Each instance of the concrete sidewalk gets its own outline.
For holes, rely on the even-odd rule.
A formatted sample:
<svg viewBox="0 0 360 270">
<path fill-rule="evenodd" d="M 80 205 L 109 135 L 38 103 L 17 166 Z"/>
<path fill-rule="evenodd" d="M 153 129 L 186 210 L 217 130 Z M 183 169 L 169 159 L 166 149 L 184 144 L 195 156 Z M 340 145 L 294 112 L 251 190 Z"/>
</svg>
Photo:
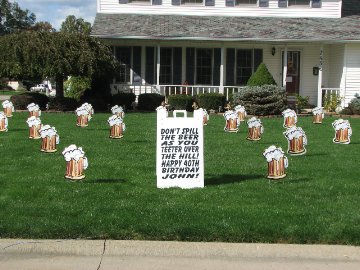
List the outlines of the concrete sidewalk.
<svg viewBox="0 0 360 270">
<path fill-rule="evenodd" d="M 347 270 L 360 269 L 360 247 L 346 246 L 306 245 L 262 244 L 214 243 L 209 243 L 138 241 L 102 240 L 34 240 L 0 239 L 0 269 L 8 270 L 37 269 L 55 270 L 62 269 L 87 270 L 91 269 L 98 270 L 119 269 L 123 270 L 142 269 L 160 270 L 165 269 L 177 270 L 184 269 L 205 269 L 209 270 L 216 269 L 274 269 L 278 270 L 285 269 L 337 270 L 342 268 Z"/>
</svg>

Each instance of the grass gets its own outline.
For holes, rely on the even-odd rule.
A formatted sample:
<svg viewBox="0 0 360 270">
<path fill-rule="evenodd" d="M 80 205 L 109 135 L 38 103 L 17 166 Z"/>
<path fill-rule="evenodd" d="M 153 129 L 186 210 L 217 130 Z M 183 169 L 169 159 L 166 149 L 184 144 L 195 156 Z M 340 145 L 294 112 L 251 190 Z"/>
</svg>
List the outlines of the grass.
<svg viewBox="0 0 360 270">
<path fill-rule="evenodd" d="M 11 95 L 9 96 L 14 95 L 18 95 L 26 92 L 27 91 L 23 91 L 7 90 L 0 90 L 0 95 Z"/>
<path fill-rule="evenodd" d="M 298 125 L 305 129 L 308 139 L 307 153 L 303 156 L 290 157 L 285 180 L 269 182 L 266 178 L 267 163 L 262 153 L 272 143 L 287 150 L 287 142 L 283 135 L 282 118 L 263 118 L 265 130 L 262 140 L 255 142 L 247 141 L 245 124 L 241 125 L 239 133 L 225 133 L 223 129 L 225 122 L 222 116 L 211 115 L 209 123 L 204 129 L 205 189 L 182 190 L 175 188 L 161 190 L 156 188 L 155 161 L 156 133 L 156 113 L 128 113 L 125 118 L 127 130 L 122 140 L 109 140 L 108 114 L 95 114 L 87 128 L 75 127 L 75 115 L 67 113 L 43 113 L 42 122 L 56 127 L 60 136 L 60 144 L 56 154 L 47 154 L 40 152 L 40 140 L 28 140 L 27 114 L 18 112 L 9 121 L 9 132 L 0 134 L 1 167 L 0 176 L 0 237 L 41 238 L 93 238 L 204 241 L 296 243 L 360 244 L 360 189 L 358 168 L 360 163 L 360 119 L 349 119 L 354 133 L 350 145 L 337 145 L 332 142 L 334 134 L 331 124 L 336 118 L 325 118 L 323 125 L 313 125 L 311 117 L 300 117 Z M 61 153 L 64 148 L 73 143 L 84 148 L 89 161 L 89 168 L 85 171 L 86 177 L 83 182 L 71 182 L 64 179 L 65 161 Z"/>
</svg>

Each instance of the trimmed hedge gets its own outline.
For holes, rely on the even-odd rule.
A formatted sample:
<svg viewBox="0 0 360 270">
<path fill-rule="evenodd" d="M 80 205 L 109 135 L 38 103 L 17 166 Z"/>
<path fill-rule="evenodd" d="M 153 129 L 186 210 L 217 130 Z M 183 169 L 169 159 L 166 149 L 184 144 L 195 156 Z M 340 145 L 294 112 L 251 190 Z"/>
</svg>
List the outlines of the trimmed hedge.
<svg viewBox="0 0 360 270">
<path fill-rule="evenodd" d="M 360 115 L 360 98 L 357 97 L 353 99 L 349 102 L 348 107 L 350 114 L 355 114 Z"/>
<path fill-rule="evenodd" d="M 242 105 L 245 107 L 248 114 L 261 116 L 262 115 L 274 115 L 281 114 L 281 112 L 287 108 L 287 101 L 286 92 L 283 87 L 279 87 L 275 85 L 265 85 L 261 86 L 248 86 L 243 88 L 240 92 L 233 95 L 233 105 Z"/>
<path fill-rule="evenodd" d="M 254 72 L 247 82 L 247 86 L 254 86 L 273 85 L 277 85 L 272 75 L 269 71 L 264 63 L 261 63 L 258 67 L 255 73 Z"/>
<path fill-rule="evenodd" d="M 26 93 L 18 95 L 13 95 L 9 98 L 13 104 L 15 109 L 20 110 L 26 110 L 28 105 L 32 103 L 38 104 L 41 110 L 45 110 L 49 99 L 46 95 L 38 93 Z"/>
<path fill-rule="evenodd" d="M 133 93 L 119 93 L 110 97 L 110 102 L 111 106 L 117 105 L 122 106 L 123 106 L 123 108 L 127 110 L 131 110 L 132 109 L 132 105 L 136 98 L 136 95 Z"/>
<path fill-rule="evenodd" d="M 148 111 L 155 111 L 157 107 L 161 105 L 161 104 L 165 99 L 165 97 L 159 94 L 153 93 L 148 93 L 144 94 L 140 94 L 138 97 L 138 108 L 139 110 Z"/>
<path fill-rule="evenodd" d="M 179 94 L 177 95 L 172 95 L 168 96 L 168 103 L 170 107 L 170 109 L 180 110 L 193 111 L 192 105 L 194 101 L 194 98 L 191 96 L 189 95 Z"/>
<path fill-rule="evenodd" d="M 201 108 L 203 108 L 207 110 L 218 110 L 220 106 L 223 107 L 226 101 L 226 97 L 222 94 L 216 93 L 208 93 L 204 94 L 201 94 L 197 95 L 196 100 Z"/>
<path fill-rule="evenodd" d="M 55 98 L 50 98 L 49 101 L 48 105 L 49 105 L 48 109 L 50 110 L 61 111 L 75 111 L 78 106 L 79 105 L 77 100 L 73 98 L 61 97 L 53 97 Z"/>
</svg>

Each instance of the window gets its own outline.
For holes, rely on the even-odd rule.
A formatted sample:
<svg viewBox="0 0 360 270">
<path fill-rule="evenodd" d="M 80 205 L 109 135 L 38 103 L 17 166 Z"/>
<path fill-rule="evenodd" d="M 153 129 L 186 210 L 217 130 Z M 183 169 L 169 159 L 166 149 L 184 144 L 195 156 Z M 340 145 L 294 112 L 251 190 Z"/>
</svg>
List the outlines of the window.
<svg viewBox="0 0 360 270">
<path fill-rule="evenodd" d="M 211 85 L 212 83 L 212 58 L 213 50 L 211 49 L 197 49 L 196 52 L 196 84 L 207 85 Z"/>
<path fill-rule="evenodd" d="M 131 47 L 116 47 L 116 49 L 115 54 L 117 59 L 120 63 L 120 70 L 118 74 L 119 75 L 115 77 L 117 83 L 129 83 L 131 82 L 130 77 L 130 73 L 131 59 L 132 51 Z"/>
<path fill-rule="evenodd" d="M 182 4 L 186 4 L 184 5 L 189 4 L 202 4 L 203 2 L 203 0 L 182 0 Z"/>
<path fill-rule="evenodd" d="M 288 0 L 288 6 L 300 5 L 309 6 L 310 6 L 310 0 Z"/>
<path fill-rule="evenodd" d="M 160 84 L 172 84 L 172 59 L 173 57 L 172 48 L 160 48 L 160 76 L 159 81 L 160 79 Z"/>
<path fill-rule="evenodd" d="M 257 0 L 236 0 L 236 5 L 255 5 L 257 4 Z"/>
<path fill-rule="evenodd" d="M 236 57 L 236 85 L 245 85 L 252 74 L 253 69 L 252 64 L 252 50 L 240 49 L 242 50 L 237 50 Z"/>
</svg>

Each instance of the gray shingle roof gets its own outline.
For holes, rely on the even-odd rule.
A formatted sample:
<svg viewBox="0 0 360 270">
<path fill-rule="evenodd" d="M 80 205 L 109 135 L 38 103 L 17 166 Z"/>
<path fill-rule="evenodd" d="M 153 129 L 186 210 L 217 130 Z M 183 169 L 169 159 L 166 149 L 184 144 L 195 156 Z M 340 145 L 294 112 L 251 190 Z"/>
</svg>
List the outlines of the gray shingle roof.
<svg viewBox="0 0 360 270">
<path fill-rule="evenodd" d="M 240 40 L 285 41 L 322 41 L 326 42 L 347 41 L 360 41 L 360 16 L 351 16 L 337 19 L 321 18 L 291 18 L 257 17 L 201 16 L 159 15 L 117 14 L 107 14 L 97 13 L 92 30 L 92 36 L 107 38 L 132 39 L 177 39 L 190 40 L 194 39 L 207 40 Z"/>
</svg>

